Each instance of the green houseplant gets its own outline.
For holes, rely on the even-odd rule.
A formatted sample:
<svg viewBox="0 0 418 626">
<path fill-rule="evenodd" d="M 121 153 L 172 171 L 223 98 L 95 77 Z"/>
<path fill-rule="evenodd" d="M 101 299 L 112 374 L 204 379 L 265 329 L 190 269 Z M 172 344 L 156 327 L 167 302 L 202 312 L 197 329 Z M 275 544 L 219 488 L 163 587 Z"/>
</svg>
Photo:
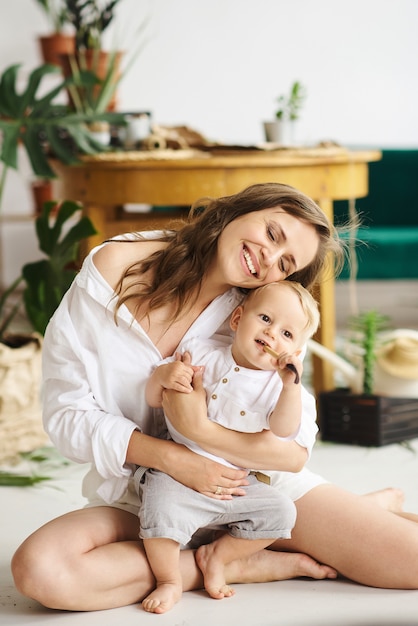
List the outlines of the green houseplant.
<svg viewBox="0 0 418 626">
<path fill-rule="evenodd" d="M 278 107 L 275 113 L 275 117 L 280 120 L 284 119 L 288 119 L 292 121 L 299 119 L 300 112 L 305 102 L 307 95 L 306 89 L 302 83 L 298 81 L 294 81 L 291 86 L 289 93 L 280 95 L 277 99 L 277 103 Z"/>
<path fill-rule="evenodd" d="M 78 220 L 71 225 L 72 219 L 82 208 L 80 204 L 70 201 L 65 201 L 59 206 L 54 220 L 50 219 L 51 214 L 57 207 L 57 202 L 49 202 L 44 205 L 42 213 L 36 220 L 36 230 L 40 252 L 44 253 L 44 259 L 24 265 L 22 271 L 25 286 L 23 294 L 25 307 L 28 318 L 36 331 L 43 335 L 49 321 L 77 273 L 77 264 L 80 242 L 86 238 L 97 233 L 89 217 L 80 216 Z"/>
<path fill-rule="evenodd" d="M 109 0 L 106 2 L 100 2 L 97 0 L 65 0 L 66 12 L 69 21 L 74 27 L 76 34 L 76 51 L 92 49 L 98 50 L 102 48 L 102 35 L 114 18 L 115 12 L 115 8 L 121 0 Z"/>
<path fill-rule="evenodd" d="M 36 0 L 36 4 L 39 6 L 47 20 L 50 30 L 49 34 L 38 37 L 41 51 L 44 62 L 60 66 L 60 55 L 73 53 L 75 48 L 75 35 L 68 32 L 68 27 L 72 29 L 65 0 Z"/>
<path fill-rule="evenodd" d="M 116 121 L 123 124 L 123 116 L 113 113 L 99 112 L 75 113 L 66 106 L 54 103 L 56 97 L 66 88 L 74 82 L 72 77 L 66 78 L 44 95 L 38 96 L 39 88 L 44 77 L 53 74 L 59 74 L 59 68 L 44 63 L 30 73 L 26 86 L 20 94 L 17 89 L 17 82 L 20 65 L 16 64 L 7 68 L 0 77 L 0 131 L 2 135 L 0 158 L 3 167 L 0 178 L 0 206 L 8 168 L 18 168 L 18 149 L 21 144 L 26 151 L 34 174 L 44 178 L 53 178 L 55 174 L 49 162 L 50 153 L 66 164 L 77 163 L 79 153 L 95 154 L 104 148 L 93 139 L 88 128 L 88 124 L 95 121 Z"/>
<path fill-rule="evenodd" d="M 76 32 L 75 49 L 74 54 L 61 55 L 61 65 L 64 76 L 72 76 L 73 81 L 68 90 L 71 106 L 79 113 L 101 113 L 107 111 L 114 111 L 117 107 L 117 88 L 121 80 L 125 77 L 131 66 L 147 42 L 145 34 L 148 24 L 148 18 L 142 19 L 136 32 L 133 45 L 129 46 L 130 51 L 127 56 L 123 51 L 113 48 L 109 52 L 103 48 L 103 35 L 115 16 L 115 8 L 121 0 L 108 0 L 100 3 L 96 0 L 65 0 L 69 18 Z M 104 126 L 103 122 L 98 126 Z"/>
<path fill-rule="evenodd" d="M 379 344 L 379 334 L 388 328 L 389 320 L 386 316 L 381 315 L 377 310 L 370 310 L 351 317 L 349 323 L 354 334 L 351 341 L 360 347 L 362 378 L 362 393 L 368 395 L 373 394 L 374 371 L 374 367 L 376 360 L 376 355 Z"/>
<path fill-rule="evenodd" d="M 78 112 L 89 110 L 116 110 L 116 87 L 120 79 L 122 52 L 115 50 L 109 53 L 103 49 L 103 34 L 114 19 L 116 6 L 121 0 L 109 0 L 101 3 L 97 0 L 65 0 L 68 18 L 75 30 L 75 51 L 71 54 L 61 55 L 61 65 L 64 76 L 73 76 L 74 80 L 73 85 L 69 92 L 70 101 L 72 105 Z M 80 77 L 84 81 L 90 81 L 89 87 L 85 88 L 80 83 Z"/>
<path fill-rule="evenodd" d="M 293 145 L 295 142 L 295 125 L 300 116 L 301 110 L 305 102 L 307 95 L 306 89 L 302 83 L 298 81 L 294 81 L 291 86 L 289 93 L 280 95 L 277 99 L 277 106 L 275 112 L 275 121 L 264 122 L 264 128 L 267 142 L 268 141 L 283 145 Z"/>
<path fill-rule="evenodd" d="M 81 208 L 77 203 L 66 201 L 61 204 L 55 218 L 50 220 L 51 211 L 55 208 L 55 203 L 46 203 L 41 214 L 36 221 L 36 229 L 40 251 L 45 256 L 38 261 L 24 265 L 21 275 L 3 296 L 9 295 L 22 281 L 25 285 L 23 294 L 27 317 L 36 332 L 23 334 L 9 333 L 0 335 L 0 463 L 15 461 L 21 453 L 28 452 L 49 442 L 42 426 L 39 392 L 41 380 L 41 366 L 42 338 L 48 322 L 70 285 L 77 271 L 76 264 L 80 242 L 96 232 L 90 220 L 85 216 L 77 216 Z M 16 484 L 12 475 L 9 481 L 7 475 L 2 475 L 3 484 Z M 11 318 L 9 312 L 9 319 L 5 319 L 6 327 Z M 0 298 L 0 310 L 3 303 Z"/>
<path fill-rule="evenodd" d="M 353 333 L 348 342 L 355 349 L 349 351 L 351 366 L 335 356 L 329 360 L 346 372 L 354 388 L 340 388 L 327 392 L 321 392 L 319 400 L 319 411 L 321 436 L 324 440 L 368 446 L 380 446 L 412 438 L 418 436 L 418 399 L 410 397 L 396 397 L 375 393 L 374 379 L 376 372 L 376 360 L 379 351 L 391 335 L 396 337 L 396 331 L 388 332 L 389 319 L 375 310 L 370 310 L 351 317 L 349 322 Z M 314 348 L 313 352 L 321 357 L 323 348 L 318 351 Z"/>
<path fill-rule="evenodd" d="M 0 210 L 9 168 L 17 169 L 19 148 L 22 147 L 27 153 L 32 170 L 36 176 L 47 179 L 55 177 L 55 173 L 50 164 L 49 157 L 51 153 L 59 160 L 67 164 L 77 163 L 80 153 L 96 153 L 104 148 L 92 138 L 87 123 L 99 120 L 117 120 L 118 124 L 123 124 L 123 116 L 113 113 L 76 113 L 65 106 L 54 103 L 56 97 L 73 81 L 72 77 L 59 81 L 58 85 L 42 96 L 38 96 L 43 77 L 61 73 L 57 67 L 44 64 L 33 70 L 29 75 L 26 86 L 18 93 L 17 86 L 20 65 L 16 64 L 6 68 L 0 77 L 0 133 L 1 137 L 0 162 Z M 17 278 L 15 282 L 3 292 L 0 313 L 0 327 L 2 331 L 0 338 L 4 337 L 17 310 L 17 306 L 8 307 L 8 303 L 16 294 L 20 282 Z"/>
<path fill-rule="evenodd" d="M 37 5 L 41 8 L 48 21 L 50 28 L 53 33 L 61 33 L 66 25 L 70 23 L 66 0 L 36 0 Z"/>
<path fill-rule="evenodd" d="M 62 79 L 59 68 L 45 63 L 32 71 L 22 89 L 17 88 L 20 65 L 16 64 L 6 68 L 0 77 L 0 205 L 9 169 L 19 169 L 19 149 L 25 150 L 33 173 L 40 178 L 53 178 L 55 173 L 49 162 L 50 155 L 68 164 L 77 162 L 81 153 L 96 153 L 104 148 L 92 138 L 87 124 L 96 120 L 116 120 L 122 125 L 123 117 L 113 113 L 76 113 L 66 106 L 55 103 L 55 98 L 72 83 L 73 78 Z M 20 306 L 22 295 L 20 288 L 24 279 L 26 283 L 26 292 L 31 291 L 31 295 L 25 295 L 25 304 L 35 311 L 35 283 L 42 290 L 42 276 L 28 268 L 25 279 L 19 275 L 13 283 L 3 291 L 0 302 L 0 380 L 3 385 L 0 389 L 0 462 L 14 451 L 27 451 L 45 443 L 45 435 L 42 428 L 39 403 L 40 365 L 42 342 L 42 333 L 10 332 L 11 324 Z M 60 266 L 54 263 L 55 278 L 59 285 L 54 287 L 55 303 L 63 291 L 69 277 L 66 266 L 60 265 L 63 272 L 60 283 L 57 274 Z M 58 84 L 43 95 L 39 95 L 42 80 L 49 75 L 58 75 Z M 87 236 L 93 230 L 83 222 L 76 232 L 81 237 Z M 63 245 L 57 247 L 56 254 L 62 254 L 63 262 L 72 257 Z M 66 241 L 70 247 L 74 243 L 75 231 Z M 43 325 L 37 322 L 35 328 L 42 331 Z M 44 280 L 50 285 L 51 272 Z M 51 304 L 48 300 L 48 314 L 52 312 Z M 45 264 L 37 268 L 48 270 Z M 68 213 L 72 211 L 67 207 L 62 210 Z M 60 223 L 64 221 L 65 213 L 60 218 Z"/>
</svg>

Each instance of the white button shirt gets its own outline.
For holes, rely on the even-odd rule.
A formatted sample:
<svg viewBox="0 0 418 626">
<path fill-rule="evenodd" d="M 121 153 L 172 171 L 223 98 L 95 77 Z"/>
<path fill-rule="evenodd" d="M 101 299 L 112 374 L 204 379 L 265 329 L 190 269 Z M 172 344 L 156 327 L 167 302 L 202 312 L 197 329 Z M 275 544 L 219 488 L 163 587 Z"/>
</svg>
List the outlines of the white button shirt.
<svg viewBox="0 0 418 626">
<path fill-rule="evenodd" d="M 48 325 L 43 344 L 43 416 L 45 429 L 53 443 L 61 453 L 73 461 L 92 464 L 89 480 L 89 491 L 92 485 L 99 496 L 109 503 L 119 499 L 126 489 L 134 467 L 125 463 L 128 444 L 133 431 L 137 429 L 154 436 L 166 437 L 166 427 L 160 410 L 155 413 L 147 404 L 145 398 L 145 385 L 153 369 L 162 359 L 162 355 L 124 305 L 118 310 L 118 325 L 114 320 L 115 301 L 112 290 L 93 264 L 96 247 L 84 261 L 83 266 Z M 214 300 L 202 313 L 186 334 L 183 341 L 193 336 L 210 337 L 219 329 L 243 297 L 237 290 L 232 289 Z M 154 238 L 156 233 L 142 233 L 146 238 Z"/>
<path fill-rule="evenodd" d="M 283 386 L 281 379 L 276 371 L 251 369 L 236 365 L 232 355 L 231 344 L 225 345 L 214 339 L 193 339 L 181 342 L 183 349 L 190 351 L 193 365 L 204 365 L 203 383 L 206 393 L 209 419 L 233 430 L 250 433 L 270 429 L 269 416 L 275 407 Z M 318 429 L 315 419 L 315 400 L 302 385 L 301 389 L 302 411 L 299 426 L 292 435 L 281 439 L 294 440 L 311 454 L 312 449 Z M 195 443 L 180 434 L 167 419 L 167 425 L 172 438 L 176 441 L 185 445 L 195 452 L 228 466 L 235 467 L 228 462 L 205 451 Z"/>
</svg>

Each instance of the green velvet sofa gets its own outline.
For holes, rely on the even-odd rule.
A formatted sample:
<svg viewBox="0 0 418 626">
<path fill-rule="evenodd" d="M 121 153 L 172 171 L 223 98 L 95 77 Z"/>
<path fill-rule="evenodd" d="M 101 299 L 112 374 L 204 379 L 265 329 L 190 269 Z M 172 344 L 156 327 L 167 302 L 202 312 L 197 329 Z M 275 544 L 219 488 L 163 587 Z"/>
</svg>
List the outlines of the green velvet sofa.
<svg viewBox="0 0 418 626">
<path fill-rule="evenodd" d="M 357 236 L 359 241 L 356 249 L 358 261 L 358 280 L 369 280 L 418 279 L 418 149 L 382 149 L 382 160 L 370 163 L 369 196 L 356 200 L 356 207 L 361 216 L 362 224 Z M 334 220 L 337 225 L 347 220 L 348 212 L 348 201 L 339 201 L 334 203 Z M 348 279 L 348 269 L 347 264 L 339 278 Z"/>
</svg>

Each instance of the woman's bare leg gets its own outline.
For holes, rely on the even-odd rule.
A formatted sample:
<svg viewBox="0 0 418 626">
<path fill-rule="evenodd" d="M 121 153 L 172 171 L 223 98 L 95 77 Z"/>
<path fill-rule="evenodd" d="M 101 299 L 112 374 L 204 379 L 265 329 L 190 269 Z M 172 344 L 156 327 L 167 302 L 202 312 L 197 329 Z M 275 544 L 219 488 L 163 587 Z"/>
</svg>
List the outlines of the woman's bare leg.
<svg viewBox="0 0 418 626">
<path fill-rule="evenodd" d="M 386 488 L 378 491 L 369 493 L 363 496 L 372 500 L 379 506 L 387 510 L 395 513 L 401 517 L 408 519 L 418 524 L 418 514 L 407 512 L 403 510 L 404 500 L 404 494 L 401 489 L 393 488 Z"/>
<path fill-rule="evenodd" d="M 155 587 L 155 580 L 149 567 L 142 543 L 138 538 L 139 527 L 136 515 L 110 507 L 97 507 L 84 509 L 67 514 L 50 522 L 34 533 L 20 546 L 12 560 L 12 569 L 17 589 L 23 594 L 36 600 L 47 607 L 68 610 L 94 610 L 112 608 L 138 602 Z M 200 587 L 202 583 L 201 574 L 195 564 L 193 552 L 188 552 L 182 559 L 182 573 L 186 589 Z"/>
<path fill-rule="evenodd" d="M 403 517 L 409 515 L 402 512 L 391 512 L 377 505 L 373 497 L 358 496 L 331 485 L 322 485 L 315 488 L 296 502 L 297 512 L 297 521 L 290 540 L 275 542 L 274 549 L 283 550 L 290 549 L 308 554 L 322 563 L 326 563 L 333 567 L 342 575 L 352 580 L 366 585 L 384 588 L 418 589 L 418 525 Z"/>
<path fill-rule="evenodd" d="M 12 569 L 17 589 L 23 594 L 37 600 L 46 607 L 70 610 L 91 610 L 111 608 L 136 602 L 154 586 L 154 581 L 141 543 L 138 539 L 138 519 L 132 514 L 110 507 L 99 507 L 79 510 L 62 516 L 46 524 L 27 539 L 18 549 L 12 560 Z"/>
<path fill-rule="evenodd" d="M 273 540 L 257 539 L 251 540 L 232 536 L 225 533 L 211 543 L 201 546 L 197 549 L 195 557 L 197 563 L 203 574 L 204 580 L 204 586 L 209 595 L 215 599 L 222 599 L 234 595 L 234 590 L 226 583 L 225 576 L 225 566 L 237 559 L 237 555 L 241 554 L 244 559 L 249 557 L 265 548 L 271 544 Z"/>
<path fill-rule="evenodd" d="M 91 611 L 118 607 L 139 602 L 155 587 L 155 581 L 146 558 L 142 543 L 138 539 L 139 524 L 135 515 L 110 507 L 97 507 L 84 509 L 67 514 L 50 522 L 31 535 L 17 550 L 12 561 L 12 569 L 17 589 L 24 595 L 36 600 L 47 607 L 64 610 Z M 263 550 L 247 560 L 235 561 L 226 567 L 226 579 L 228 583 L 263 582 L 305 576 L 320 579 L 335 576 L 334 569 L 320 564 L 304 554 L 282 553 Z M 202 575 L 195 562 L 194 552 L 184 549 L 179 557 L 184 591 L 203 588 Z"/>
<path fill-rule="evenodd" d="M 364 497 L 369 499 L 382 508 L 394 512 L 399 513 L 403 512 L 404 501 L 405 499 L 404 493 L 401 489 L 389 487 L 383 489 L 365 494 Z"/>
</svg>

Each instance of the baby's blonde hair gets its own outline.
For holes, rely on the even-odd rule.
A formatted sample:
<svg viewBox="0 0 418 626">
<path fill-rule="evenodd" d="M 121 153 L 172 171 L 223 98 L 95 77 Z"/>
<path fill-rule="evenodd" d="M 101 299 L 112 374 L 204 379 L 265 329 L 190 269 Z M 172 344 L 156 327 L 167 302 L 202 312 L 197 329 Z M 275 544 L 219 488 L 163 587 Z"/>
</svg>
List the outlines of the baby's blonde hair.
<svg viewBox="0 0 418 626">
<path fill-rule="evenodd" d="M 305 332 L 305 340 L 313 336 L 319 327 L 320 319 L 318 304 L 309 291 L 298 282 L 289 280 L 266 284 L 256 289 L 250 291 L 246 296 L 243 302 L 243 305 L 250 300 L 252 300 L 263 291 L 270 288 L 289 288 L 297 294 L 303 311 L 306 317 L 306 324 L 304 328 Z"/>
</svg>

